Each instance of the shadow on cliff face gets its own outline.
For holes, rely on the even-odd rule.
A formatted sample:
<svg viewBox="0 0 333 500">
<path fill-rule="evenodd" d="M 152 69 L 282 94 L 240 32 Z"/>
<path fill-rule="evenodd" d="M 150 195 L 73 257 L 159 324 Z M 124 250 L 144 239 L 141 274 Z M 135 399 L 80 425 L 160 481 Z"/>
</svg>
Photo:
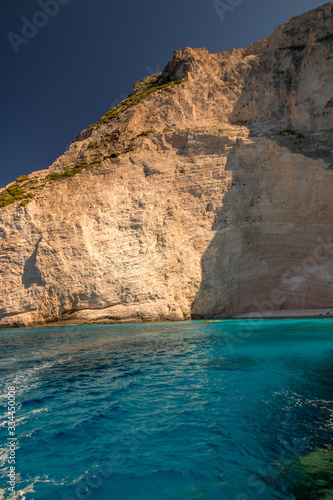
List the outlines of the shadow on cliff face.
<svg viewBox="0 0 333 500">
<path fill-rule="evenodd" d="M 35 246 L 35 248 L 32 254 L 26 261 L 24 267 L 24 271 L 22 277 L 22 283 L 26 289 L 31 287 L 33 284 L 37 284 L 37 286 L 45 286 L 45 280 L 42 278 L 41 273 L 36 264 L 39 244 L 42 238 L 41 236 Z"/>
<path fill-rule="evenodd" d="M 328 183 L 313 162 L 290 152 L 271 139 L 259 138 L 250 142 L 237 142 L 228 155 L 226 170 L 232 171 L 232 182 L 222 201 L 222 208 L 218 209 L 212 229 L 215 234 L 201 261 L 202 273 L 201 285 L 192 305 L 191 313 L 192 319 L 227 317 L 248 312 L 287 309 L 301 309 L 333 307 L 333 290 L 331 285 L 333 278 L 333 247 L 329 237 L 333 223 Z"/>
<path fill-rule="evenodd" d="M 222 208 L 217 211 L 212 230 L 215 234 L 201 261 L 202 273 L 201 285 L 191 308 L 192 318 L 226 317 L 237 314 L 255 311 L 333 307 L 333 268 L 332 263 L 333 245 L 326 241 L 333 225 L 328 184 L 332 166 L 331 140 L 332 116 L 331 81 L 326 61 L 330 59 L 330 40 L 323 39 L 307 45 L 295 40 L 299 33 L 288 29 L 284 35 L 283 47 L 265 51 L 252 61 L 241 93 L 230 116 L 230 123 L 248 127 L 250 141 L 238 140 L 228 155 L 225 169 L 232 172 L 233 180 L 222 200 Z M 313 164 L 313 160 L 324 160 L 325 164 Z M 251 47 L 246 55 L 256 54 Z M 317 62 L 323 63 L 316 73 Z"/>
<path fill-rule="evenodd" d="M 265 272 L 267 265 L 263 262 L 259 264 L 257 276 L 251 275 L 251 270 L 257 263 L 253 246 L 257 245 L 260 238 L 259 234 L 258 223 L 262 220 L 262 216 L 251 212 L 251 208 L 257 203 L 260 196 L 258 183 L 256 179 L 247 179 L 246 170 L 238 170 L 238 164 L 242 162 L 239 152 L 240 147 L 237 143 L 229 153 L 225 169 L 233 172 L 231 184 L 222 199 L 222 208 L 218 210 L 211 230 L 216 233 L 201 260 L 202 276 L 200 288 L 192 305 L 191 312 L 192 319 L 227 317 L 239 310 L 244 308 L 240 297 L 245 292 L 244 288 L 251 288 L 256 280 L 256 288 L 262 279 L 258 272 Z"/>
</svg>

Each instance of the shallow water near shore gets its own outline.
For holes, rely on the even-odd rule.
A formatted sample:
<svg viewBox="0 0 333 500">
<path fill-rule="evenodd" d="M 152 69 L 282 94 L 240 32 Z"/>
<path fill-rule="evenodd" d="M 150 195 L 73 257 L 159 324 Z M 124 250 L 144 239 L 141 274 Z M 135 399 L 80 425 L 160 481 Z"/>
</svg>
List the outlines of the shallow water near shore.
<svg viewBox="0 0 333 500">
<path fill-rule="evenodd" d="M 282 320 L 226 320 L 209 323 L 203 321 L 128 325 L 59 327 L 0 330 L 0 353 L 2 438 L 0 482 L 4 498 L 11 498 L 6 490 L 7 456 L 3 446 L 8 436 L 6 409 L 7 386 L 15 386 L 17 399 L 16 462 L 17 497 L 28 500 L 85 499 L 107 500 L 204 499 L 242 500 L 257 499 L 304 499 L 304 483 L 307 500 L 326 498 L 332 493 L 329 476 L 320 461 L 331 453 L 333 442 L 333 319 Z M 305 469 L 314 460 L 318 462 L 315 473 Z"/>
</svg>

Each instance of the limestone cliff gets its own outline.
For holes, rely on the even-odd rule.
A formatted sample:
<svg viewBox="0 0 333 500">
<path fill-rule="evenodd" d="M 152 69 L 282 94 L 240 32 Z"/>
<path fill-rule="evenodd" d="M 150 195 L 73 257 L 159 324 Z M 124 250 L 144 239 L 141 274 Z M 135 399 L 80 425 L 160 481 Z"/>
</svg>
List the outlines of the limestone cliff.
<svg viewBox="0 0 333 500">
<path fill-rule="evenodd" d="M 0 326 L 29 325 L 59 320 L 72 323 L 165 320 L 180 320 L 192 317 L 223 317 L 268 309 L 314 309 L 333 306 L 332 182 L 333 178 L 332 157 L 333 103 L 332 74 L 333 6 L 332 2 L 279 26 L 269 38 L 255 43 L 248 48 L 213 54 L 204 49 L 187 49 L 177 51 L 162 73 L 137 83 L 130 97 L 76 137 L 69 149 L 49 169 L 35 172 L 0 191 Z"/>
</svg>

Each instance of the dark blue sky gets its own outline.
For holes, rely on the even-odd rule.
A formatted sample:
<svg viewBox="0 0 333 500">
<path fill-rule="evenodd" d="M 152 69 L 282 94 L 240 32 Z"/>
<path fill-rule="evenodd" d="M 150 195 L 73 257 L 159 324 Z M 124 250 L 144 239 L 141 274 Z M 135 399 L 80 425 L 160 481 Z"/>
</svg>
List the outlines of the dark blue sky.
<svg viewBox="0 0 333 500">
<path fill-rule="evenodd" d="M 0 186 L 6 185 L 18 176 L 47 167 L 65 151 L 76 134 L 96 120 L 131 91 L 134 82 L 162 69 L 175 50 L 187 47 L 206 47 L 211 53 L 248 46 L 252 42 L 267 36 L 280 24 L 287 22 L 291 17 L 321 5 L 324 1 L 308 0 L 220 0 L 229 6 L 222 23 L 211 0 L 170 0 L 164 1 L 150 0 L 114 2 L 107 0 L 2 0 L 0 10 L 2 72 L 1 77 L 1 139 Z M 53 16 L 36 14 L 42 10 L 40 1 Z M 32 26 L 25 25 L 27 20 L 39 25 L 38 31 Z M 24 40 L 16 37 L 21 36 L 24 28 Z"/>
</svg>

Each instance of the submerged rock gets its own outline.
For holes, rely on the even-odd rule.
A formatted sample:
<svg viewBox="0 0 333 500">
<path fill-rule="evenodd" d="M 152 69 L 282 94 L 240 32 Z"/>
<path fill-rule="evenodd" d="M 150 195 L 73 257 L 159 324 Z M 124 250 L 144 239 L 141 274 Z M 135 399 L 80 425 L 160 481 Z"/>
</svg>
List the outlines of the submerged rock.
<svg viewBox="0 0 333 500">
<path fill-rule="evenodd" d="M 292 491 L 297 500 L 309 499 L 324 500 L 333 500 L 333 448 L 328 448 L 326 449 L 319 449 L 305 456 L 300 457 L 299 461 L 293 466 L 294 474 L 296 471 L 296 480 Z"/>
</svg>

